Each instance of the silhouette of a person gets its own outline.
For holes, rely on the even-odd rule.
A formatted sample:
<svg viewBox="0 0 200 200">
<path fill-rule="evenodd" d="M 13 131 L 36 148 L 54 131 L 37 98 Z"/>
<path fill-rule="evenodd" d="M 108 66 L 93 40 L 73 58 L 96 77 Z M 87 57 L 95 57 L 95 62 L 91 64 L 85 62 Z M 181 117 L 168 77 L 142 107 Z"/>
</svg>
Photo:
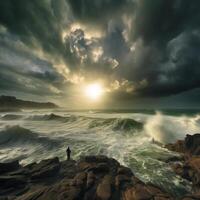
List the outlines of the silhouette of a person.
<svg viewBox="0 0 200 200">
<path fill-rule="evenodd" d="M 69 145 L 66 151 L 67 155 L 67 160 L 70 160 L 71 152 L 70 147 L 69 149 Z"/>
</svg>

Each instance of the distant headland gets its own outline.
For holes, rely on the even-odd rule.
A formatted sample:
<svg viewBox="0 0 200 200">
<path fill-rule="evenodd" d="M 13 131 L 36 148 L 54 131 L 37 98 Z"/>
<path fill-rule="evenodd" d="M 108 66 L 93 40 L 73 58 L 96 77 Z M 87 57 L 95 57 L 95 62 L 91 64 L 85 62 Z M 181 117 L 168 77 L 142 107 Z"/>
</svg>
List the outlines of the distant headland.
<svg viewBox="0 0 200 200">
<path fill-rule="evenodd" d="M 13 96 L 7 96 L 4 95 L 0 96 L 0 111 L 10 111 L 17 110 L 15 111 L 22 109 L 46 109 L 53 108 L 57 108 L 59 107 L 55 104 L 50 102 L 41 102 L 27 101 L 19 99 Z"/>
</svg>

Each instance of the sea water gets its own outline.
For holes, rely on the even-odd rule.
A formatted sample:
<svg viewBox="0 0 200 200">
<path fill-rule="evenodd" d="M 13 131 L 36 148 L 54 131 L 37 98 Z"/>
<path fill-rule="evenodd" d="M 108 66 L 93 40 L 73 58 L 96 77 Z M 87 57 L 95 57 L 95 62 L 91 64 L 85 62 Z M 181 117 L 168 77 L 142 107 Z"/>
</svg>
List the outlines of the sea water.
<svg viewBox="0 0 200 200">
<path fill-rule="evenodd" d="M 176 175 L 165 161 L 169 157 L 177 154 L 164 148 L 164 144 L 175 142 L 178 139 L 183 139 L 186 134 L 192 134 L 200 132 L 200 114 L 189 110 L 185 111 L 147 111 L 143 110 L 137 111 L 67 111 L 63 109 L 53 110 L 27 111 L 8 113 L 0 113 L 0 162 L 6 162 L 18 159 L 23 165 L 33 162 L 38 162 L 41 160 L 57 156 L 62 160 L 66 158 L 66 147 L 71 146 L 73 160 L 81 157 L 79 156 L 102 154 L 116 159 L 122 164 L 131 168 L 136 176 L 145 182 L 150 182 L 177 196 L 181 195 L 187 192 L 191 187 L 190 183 Z"/>
</svg>

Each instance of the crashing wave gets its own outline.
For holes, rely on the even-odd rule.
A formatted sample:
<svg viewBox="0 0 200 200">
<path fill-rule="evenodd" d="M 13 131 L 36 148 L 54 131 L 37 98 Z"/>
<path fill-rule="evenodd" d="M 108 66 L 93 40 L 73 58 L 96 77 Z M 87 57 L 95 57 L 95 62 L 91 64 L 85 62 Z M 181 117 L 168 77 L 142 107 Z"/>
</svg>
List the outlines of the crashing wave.
<svg viewBox="0 0 200 200">
<path fill-rule="evenodd" d="M 58 121 L 62 122 L 73 121 L 75 120 L 75 117 L 73 116 L 62 116 L 51 113 L 52 114 L 42 115 L 35 115 L 28 117 L 29 120 L 38 121 L 42 120 L 45 121 L 52 121 L 50 120 L 54 121 Z"/>
<path fill-rule="evenodd" d="M 8 144 L 25 143 L 31 144 L 33 143 L 47 145 L 58 145 L 59 143 L 59 141 L 53 139 L 47 138 L 49 137 L 42 136 L 29 130 L 30 129 L 26 129 L 17 125 L 15 126 L 6 126 L 4 130 L 0 131 L 0 145 Z"/>
<path fill-rule="evenodd" d="M 115 122 L 113 126 L 113 130 L 122 130 L 126 131 L 133 130 L 142 130 L 143 128 L 143 123 L 136 121 L 132 119 L 118 119 L 116 120 L 115 121 Z"/>
<path fill-rule="evenodd" d="M 101 127 L 104 126 L 111 127 L 112 130 L 117 131 L 123 131 L 138 130 L 142 130 L 143 128 L 143 123 L 136 121 L 132 119 L 128 119 L 113 118 L 109 119 L 96 119 L 92 121 L 89 125 L 89 128 Z"/>
</svg>

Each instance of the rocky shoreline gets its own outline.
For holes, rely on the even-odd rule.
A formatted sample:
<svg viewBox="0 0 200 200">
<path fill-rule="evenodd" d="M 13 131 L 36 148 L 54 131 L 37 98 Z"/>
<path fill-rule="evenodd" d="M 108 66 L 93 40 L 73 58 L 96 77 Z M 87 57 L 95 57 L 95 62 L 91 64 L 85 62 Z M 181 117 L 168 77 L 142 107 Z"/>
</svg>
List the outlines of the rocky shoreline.
<svg viewBox="0 0 200 200">
<path fill-rule="evenodd" d="M 86 156 L 77 161 L 71 160 L 59 161 L 58 157 L 50 159 L 43 160 L 39 163 L 33 163 L 26 166 L 21 166 L 17 160 L 9 163 L 0 163 L 0 200 L 172 200 L 177 198 L 168 194 L 164 191 L 156 186 L 149 183 L 145 183 L 138 179 L 130 169 L 120 165 L 120 163 L 114 159 L 98 155 L 100 156 Z M 174 144 L 165 145 L 170 150 L 179 152 L 181 156 L 168 159 L 167 161 L 177 174 L 190 181 L 193 183 L 193 194 L 189 194 L 179 199 L 186 200 L 200 199 L 200 134 L 196 134 L 192 136 L 187 135 L 186 139 L 183 141 L 178 141 Z"/>
<path fill-rule="evenodd" d="M 180 157 L 173 157 L 171 158 L 167 161 L 175 172 L 175 173 L 179 175 L 183 178 L 188 180 L 193 183 L 192 184 L 192 190 L 193 196 L 197 198 L 195 199 L 200 199 L 200 134 L 196 134 L 192 135 L 186 135 L 186 136 L 184 140 L 180 140 L 173 144 L 169 144 L 165 146 L 167 148 L 172 151 L 174 151 L 180 153 Z"/>
</svg>

